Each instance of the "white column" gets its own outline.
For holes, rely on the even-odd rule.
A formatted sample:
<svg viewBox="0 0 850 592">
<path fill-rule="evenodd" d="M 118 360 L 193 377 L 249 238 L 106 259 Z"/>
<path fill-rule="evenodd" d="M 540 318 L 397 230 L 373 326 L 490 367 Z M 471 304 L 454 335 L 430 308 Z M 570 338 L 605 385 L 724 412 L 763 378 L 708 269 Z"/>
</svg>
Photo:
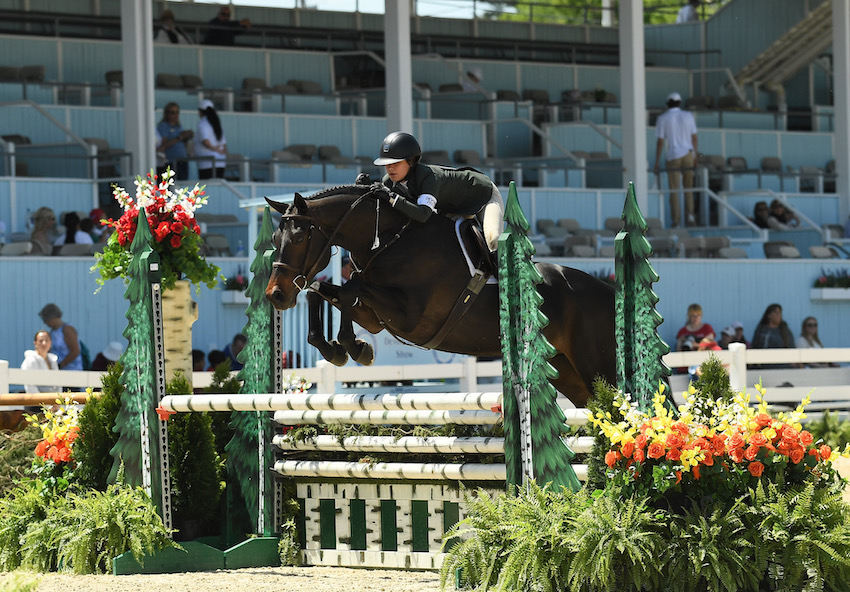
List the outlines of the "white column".
<svg viewBox="0 0 850 592">
<path fill-rule="evenodd" d="M 623 188 L 625 189 L 630 181 L 634 182 L 636 195 L 639 207 L 644 212 L 648 212 L 648 164 L 646 150 L 646 100 L 645 83 L 643 2 L 639 0 L 621 0 L 619 6 L 621 100 L 622 118 Z"/>
<path fill-rule="evenodd" d="M 848 103 L 850 99 L 850 6 L 846 0 L 832 0 L 833 61 L 834 89 L 834 156 L 836 164 L 836 192 L 839 197 L 839 223 L 843 224 L 850 213 L 850 107 Z"/>
<path fill-rule="evenodd" d="M 132 171 L 121 170 L 124 176 L 143 175 L 155 167 L 155 138 L 156 116 L 154 109 L 153 42 L 153 4 L 149 2 L 139 2 L 135 0 L 121 0 L 122 64 L 123 70 L 125 150 L 132 155 Z"/>
<path fill-rule="evenodd" d="M 404 0 L 385 0 L 385 31 L 386 95 L 387 131 L 402 131 L 413 132 L 412 89 L 410 30 L 410 4 Z"/>
</svg>

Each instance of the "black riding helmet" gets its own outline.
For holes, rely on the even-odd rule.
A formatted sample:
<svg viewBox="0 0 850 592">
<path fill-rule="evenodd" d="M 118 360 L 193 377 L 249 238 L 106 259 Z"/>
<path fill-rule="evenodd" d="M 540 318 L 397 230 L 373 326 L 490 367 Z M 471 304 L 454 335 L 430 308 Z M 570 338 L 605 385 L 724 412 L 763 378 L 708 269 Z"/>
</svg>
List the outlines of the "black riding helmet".
<svg viewBox="0 0 850 592">
<path fill-rule="evenodd" d="M 380 151 L 380 156 L 374 160 L 374 164 L 380 166 L 397 163 L 405 160 L 412 161 L 411 164 L 417 163 L 421 157 L 422 153 L 421 147 L 415 137 L 410 134 L 403 132 L 393 132 L 384 138 Z"/>
</svg>

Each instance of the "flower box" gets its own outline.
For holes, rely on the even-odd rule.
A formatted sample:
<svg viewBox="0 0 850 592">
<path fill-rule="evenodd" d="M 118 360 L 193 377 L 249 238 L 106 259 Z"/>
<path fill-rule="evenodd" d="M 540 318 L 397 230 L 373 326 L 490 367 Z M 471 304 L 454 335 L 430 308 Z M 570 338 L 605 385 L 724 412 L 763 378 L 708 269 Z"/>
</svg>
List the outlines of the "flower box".
<svg viewBox="0 0 850 592">
<path fill-rule="evenodd" d="M 221 300 L 224 305 L 239 305 L 246 306 L 249 304 L 249 300 L 245 292 L 237 290 L 225 290 L 221 292 Z"/>
<path fill-rule="evenodd" d="M 810 288 L 810 299 L 815 300 L 850 300 L 850 288 L 830 287 L 824 288 Z"/>
</svg>

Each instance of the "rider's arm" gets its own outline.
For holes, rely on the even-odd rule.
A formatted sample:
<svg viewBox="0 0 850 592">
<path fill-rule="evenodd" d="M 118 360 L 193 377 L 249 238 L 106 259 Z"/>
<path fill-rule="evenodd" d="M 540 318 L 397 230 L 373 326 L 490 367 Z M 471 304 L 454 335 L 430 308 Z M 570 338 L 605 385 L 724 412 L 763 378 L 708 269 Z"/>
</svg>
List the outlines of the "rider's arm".
<svg viewBox="0 0 850 592">
<path fill-rule="evenodd" d="M 389 200 L 392 207 L 398 210 L 416 222 L 425 223 L 434 212 L 434 210 L 431 206 L 429 200 L 423 198 L 430 197 L 436 204 L 436 200 L 431 196 L 424 196 L 420 197 L 417 204 L 415 204 L 400 195 L 395 193 L 391 193 Z"/>
</svg>

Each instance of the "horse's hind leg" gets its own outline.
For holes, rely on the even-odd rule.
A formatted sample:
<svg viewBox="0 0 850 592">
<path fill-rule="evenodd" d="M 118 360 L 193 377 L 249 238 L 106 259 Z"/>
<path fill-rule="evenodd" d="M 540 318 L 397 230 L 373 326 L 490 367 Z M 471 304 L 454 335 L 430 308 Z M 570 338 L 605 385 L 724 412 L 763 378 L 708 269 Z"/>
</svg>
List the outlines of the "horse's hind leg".
<svg viewBox="0 0 850 592">
<path fill-rule="evenodd" d="M 307 342 L 319 350 L 324 359 L 337 366 L 343 366 L 349 359 L 344 347 L 335 341 L 331 344 L 326 340 L 324 334 L 322 310 L 324 303 L 321 295 L 309 290 L 306 296 L 308 304 L 309 314 L 309 324 Z"/>
</svg>

